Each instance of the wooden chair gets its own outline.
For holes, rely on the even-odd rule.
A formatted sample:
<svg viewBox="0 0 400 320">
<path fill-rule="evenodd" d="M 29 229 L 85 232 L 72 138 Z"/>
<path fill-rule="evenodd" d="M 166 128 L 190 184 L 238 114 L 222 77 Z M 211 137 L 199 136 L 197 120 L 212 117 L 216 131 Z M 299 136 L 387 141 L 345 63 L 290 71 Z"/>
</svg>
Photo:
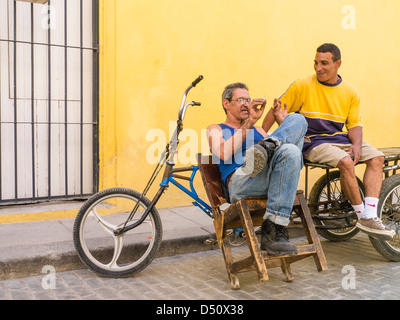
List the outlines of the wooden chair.
<svg viewBox="0 0 400 320">
<path fill-rule="evenodd" d="M 258 276 L 261 281 L 267 281 L 268 277 L 267 268 L 280 267 L 285 275 L 288 282 L 293 280 L 290 267 L 291 263 L 313 255 L 318 271 L 322 271 L 327 269 L 326 259 L 315 228 L 305 199 L 302 191 L 297 191 L 294 206 L 294 211 L 300 216 L 309 245 L 297 245 L 298 254 L 293 256 L 269 256 L 265 251 L 261 251 L 260 246 L 253 228 L 262 224 L 267 202 L 267 197 L 246 197 L 222 210 L 221 205 L 227 202 L 222 191 L 221 184 L 223 184 L 218 166 L 212 163 L 212 156 L 209 155 L 205 156 L 198 154 L 198 163 L 205 189 L 212 208 L 212 212 L 217 240 L 222 252 L 232 289 L 240 289 L 239 279 L 236 273 L 255 270 Z M 250 254 L 247 258 L 234 262 L 227 238 L 226 229 L 243 228 L 246 238 Z"/>
</svg>

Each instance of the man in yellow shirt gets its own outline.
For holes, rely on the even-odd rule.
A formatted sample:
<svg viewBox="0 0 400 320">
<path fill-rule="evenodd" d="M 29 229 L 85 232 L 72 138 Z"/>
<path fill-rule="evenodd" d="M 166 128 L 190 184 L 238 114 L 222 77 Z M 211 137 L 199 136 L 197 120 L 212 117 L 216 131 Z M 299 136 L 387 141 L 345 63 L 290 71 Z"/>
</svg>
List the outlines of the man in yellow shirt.
<svg viewBox="0 0 400 320">
<path fill-rule="evenodd" d="M 326 163 L 339 169 L 341 173 L 341 186 L 358 216 L 357 227 L 371 235 L 390 240 L 395 235 L 395 231 L 385 226 L 377 216 L 377 209 L 378 199 L 382 183 L 382 171 L 384 155 L 363 140 L 360 106 L 360 98 L 356 89 L 338 75 L 338 70 L 341 65 L 341 54 L 339 49 L 335 44 L 327 43 L 317 48 L 314 64 L 315 74 L 307 78 L 298 80 L 293 83 L 280 100 L 287 113 L 298 112 L 306 118 L 308 125 L 306 136 L 308 142 L 304 142 L 303 153 L 304 157 L 311 162 Z M 366 165 L 364 178 L 365 192 L 365 204 L 363 204 L 356 178 L 354 165 L 359 161 L 364 161 Z M 271 109 L 263 121 L 263 128 L 267 133 L 275 121 Z M 348 127 L 347 132 L 343 131 L 344 126 Z"/>
</svg>

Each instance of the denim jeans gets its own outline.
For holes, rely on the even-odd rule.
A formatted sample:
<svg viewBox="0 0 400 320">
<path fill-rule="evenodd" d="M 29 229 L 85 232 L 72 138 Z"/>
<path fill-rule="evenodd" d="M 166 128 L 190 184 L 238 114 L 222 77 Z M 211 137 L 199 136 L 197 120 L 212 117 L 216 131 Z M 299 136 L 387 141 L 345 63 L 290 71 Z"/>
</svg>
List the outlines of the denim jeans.
<svg viewBox="0 0 400 320">
<path fill-rule="evenodd" d="M 230 179 L 229 188 L 230 199 L 232 203 L 237 201 L 246 196 L 268 196 L 266 212 L 263 219 L 269 219 L 279 225 L 288 226 L 298 185 L 300 174 L 303 164 L 302 150 L 304 141 L 304 136 L 307 130 L 307 123 L 302 115 L 294 113 L 287 116 L 279 127 L 269 136 L 264 140 L 271 140 L 278 141 L 280 145 L 276 148 L 272 158 L 260 173 L 255 177 L 251 177 L 243 172 L 242 167 L 236 170 Z"/>
</svg>

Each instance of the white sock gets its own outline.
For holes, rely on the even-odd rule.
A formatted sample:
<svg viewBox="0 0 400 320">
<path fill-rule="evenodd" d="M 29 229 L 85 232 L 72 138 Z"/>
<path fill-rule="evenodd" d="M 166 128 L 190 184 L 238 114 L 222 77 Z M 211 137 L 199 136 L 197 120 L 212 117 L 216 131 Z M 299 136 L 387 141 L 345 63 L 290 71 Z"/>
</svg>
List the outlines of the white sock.
<svg viewBox="0 0 400 320">
<path fill-rule="evenodd" d="M 352 205 L 353 208 L 357 215 L 358 219 L 363 218 L 364 212 L 364 204 L 362 203 L 358 205 Z"/>
<path fill-rule="evenodd" d="M 365 197 L 365 206 L 363 218 L 366 219 L 377 217 L 377 210 L 379 199 L 377 198 L 369 197 Z"/>
</svg>

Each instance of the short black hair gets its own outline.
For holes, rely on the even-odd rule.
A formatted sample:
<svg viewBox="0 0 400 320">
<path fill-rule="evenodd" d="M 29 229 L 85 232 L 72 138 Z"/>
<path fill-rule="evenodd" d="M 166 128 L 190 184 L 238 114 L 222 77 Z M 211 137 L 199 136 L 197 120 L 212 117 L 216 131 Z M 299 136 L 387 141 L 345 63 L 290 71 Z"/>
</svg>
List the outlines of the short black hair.
<svg viewBox="0 0 400 320">
<path fill-rule="evenodd" d="M 317 52 L 324 53 L 328 52 L 332 53 L 332 58 L 334 62 L 335 62 L 340 59 L 341 59 L 341 54 L 340 49 L 334 44 L 330 43 L 326 43 L 321 45 L 317 48 Z"/>
</svg>

